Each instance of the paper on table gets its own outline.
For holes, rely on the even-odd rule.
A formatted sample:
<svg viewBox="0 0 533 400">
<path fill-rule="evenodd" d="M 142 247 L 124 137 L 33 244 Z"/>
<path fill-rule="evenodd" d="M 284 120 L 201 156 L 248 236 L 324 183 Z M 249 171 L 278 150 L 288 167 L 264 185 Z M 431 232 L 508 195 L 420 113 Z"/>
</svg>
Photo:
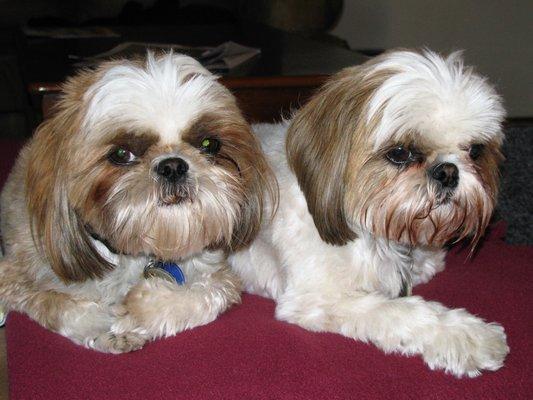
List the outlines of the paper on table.
<svg viewBox="0 0 533 400">
<path fill-rule="evenodd" d="M 130 57 L 134 55 L 144 55 L 147 50 L 173 51 L 179 53 L 186 54 L 198 60 L 204 67 L 213 72 L 224 73 L 244 64 L 261 53 L 260 49 L 244 46 L 234 42 L 228 41 L 216 47 L 189 47 L 176 44 L 142 43 L 144 42 L 124 42 L 107 51 L 88 57 L 81 57 L 73 55 L 68 56 L 72 59 L 79 60 L 76 64 L 78 66 L 92 66 L 105 59 L 113 57 L 117 58 L 124 57 Z"/>
<path fill-rule="evenodd" d="M 46 27 L 34 28 L 25 26 L 23 30 L 26 36 L 37 37 L 45 37 L 57 39 L 72 39 L 85 38 L 108 37 L 118 37 L 121 35 L 107 27 L 99 27 L 99 26 L 75 28 L 76 27 Z"/>
</svg>

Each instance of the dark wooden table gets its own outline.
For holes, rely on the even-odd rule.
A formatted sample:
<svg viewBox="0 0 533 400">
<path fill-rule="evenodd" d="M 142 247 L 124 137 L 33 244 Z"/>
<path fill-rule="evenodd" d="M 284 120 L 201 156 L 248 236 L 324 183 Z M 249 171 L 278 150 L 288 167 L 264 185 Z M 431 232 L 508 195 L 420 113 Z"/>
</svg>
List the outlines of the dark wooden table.
<svg viewBox="0 0 533 400">
<path fill-rule="evenodd" d="M 237 98 L 240 107 L 247 119 L 251 122 L 264 122 L 280 120 L 282 116 L 288 117 L 291 111 L 300 107 L 325 80 L 328 76 L 322 75 L 311 75 L 307 76 L 250 77 L 221 77 L 220 82 L 230 89 Z M 43 118 L 48 118 L 53 112 L 53 107 L 59 97 L 60 83 L 34 83 L 29 85 L 29 91 L 32 96 L 41 98 Z"/>
<path fill-rule="evenodd" d="M 301 36 L 242 21 L 237 23 L 228 24 L 181 26 L 112 27 L 121 36 L 105 38 L 75 39 L 26 38 L 23 63 L 30 94 L 37 109 L 42 108 L 44 117 L 49 116 L 60 87 L 59 83 L 75 71 L 71 55 L 86 56 L 106 51 L 122 42 L 171 43 L 189 46 L 214 46 L 227 41 L 233 41 L 244 45 L 261 49 L 261 55 L 244 69 L 239 69 L 221 78 L 221 82 L 235 94 L 244 113 L 251 122 L 279 120 L 281 115 L 288 116 L 292 108 L 297 108 L 307 100 L 314 90 L 322 84 L 327 76 L 345 67 L 362 63 L 368 58 L 362 54 L 350 50 L 337 41 L 322 38 L 318 39 Z"/>
</svg>

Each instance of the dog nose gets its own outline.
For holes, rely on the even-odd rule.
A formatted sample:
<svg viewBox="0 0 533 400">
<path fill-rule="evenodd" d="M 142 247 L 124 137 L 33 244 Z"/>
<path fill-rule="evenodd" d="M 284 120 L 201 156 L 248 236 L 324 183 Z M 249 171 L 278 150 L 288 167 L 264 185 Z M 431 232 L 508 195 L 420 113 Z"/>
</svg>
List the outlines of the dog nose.
<svg viewBox="0 0 533 400">
<path fill-rule="evenodd" d="M 171 182 L 177 181 L 183 177 L 187 173 L 189 166 L 186 161 L 181 158 L 174 157 L 172 158 L 168 158 L 163 160 L 158 164 L 156 169 L 156 173 L 160 176 Z"/>
<path fill-rule="evenodd" d="M 453 189 L 458 185 L 459 178 L 459 174 L 458 169 L 456 165 L 452 163 L 442 163 L 435 166 L 431 171 L 431 177 L 440 183 L 443 187 Z"/>
</svg>

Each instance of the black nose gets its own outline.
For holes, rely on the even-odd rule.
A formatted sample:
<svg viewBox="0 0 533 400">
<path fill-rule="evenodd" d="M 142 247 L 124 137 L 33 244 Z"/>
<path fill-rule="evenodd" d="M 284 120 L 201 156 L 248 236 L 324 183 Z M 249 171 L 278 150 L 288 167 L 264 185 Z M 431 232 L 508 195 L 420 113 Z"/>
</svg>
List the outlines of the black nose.
<svg viewBox="0 0 533 400">
<path fill-rule="evenodd" d="M 458 169 L 456 165 L 452 163 L 442 163 L 437 165 L 432 169 L 430 173 L 432 178 L 439 182 L 442 187 L 453 189 L 458 185 L 459 178 L 459 174 Z"/>
<path fill-rule="evenodd" d="M 156 173 L 167 180 L 173 182 L 177 181 L 183 177 L 184 177 L 188 170 L 189 166 L 186 161 L 181 158 L 168 158 L 163 160 L 157 165 L 156 169 Z"/>
</svg>

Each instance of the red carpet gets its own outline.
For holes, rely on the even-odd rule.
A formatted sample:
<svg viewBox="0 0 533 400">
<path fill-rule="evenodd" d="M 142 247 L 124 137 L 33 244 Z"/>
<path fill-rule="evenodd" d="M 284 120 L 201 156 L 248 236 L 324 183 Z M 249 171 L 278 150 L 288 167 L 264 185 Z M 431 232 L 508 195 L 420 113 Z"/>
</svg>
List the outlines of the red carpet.
<svg viewBox="0 0 533 400">
<path fill-rule="evenodd" d="M 498 224 L 490 233 L 473 260 L 466 261 L 467 251 L 453 250 L 448 257 L 447 269 L 415 292 L 429 299 L 438 300 L 452 307 L 464 307 L 490 321 L 498 321 L 505 326 L 511 351 L 504 368 L 496 372 L 488 372 L 476 379 L 457 379 L 441 372 L 430 371 L 418 357 L 411 358 L 385 354 L 373 347 L 337 335 L 312 333 L 295 326 L 277 321 L 273 318 L 274 302 L 245 294 L 242 304 L 222 316 L 214 323 L 178 335 L 172 338 L 151 343 L 138 352 L 122 355 L 106 355 L 86 350 L 73 344 L 69 340 L 45 330 L 24 316 L 12 312 L 7 323 L 8 362 L 11 399 L 304 399 L 533 399 L 532 372 L 533 294 L 531 288 L 533 281 L 533 247 L 508 246 L 502 240 L 505 224 Z M 0 157 L 9 153 L 0 148 Z"/>
</svg>

